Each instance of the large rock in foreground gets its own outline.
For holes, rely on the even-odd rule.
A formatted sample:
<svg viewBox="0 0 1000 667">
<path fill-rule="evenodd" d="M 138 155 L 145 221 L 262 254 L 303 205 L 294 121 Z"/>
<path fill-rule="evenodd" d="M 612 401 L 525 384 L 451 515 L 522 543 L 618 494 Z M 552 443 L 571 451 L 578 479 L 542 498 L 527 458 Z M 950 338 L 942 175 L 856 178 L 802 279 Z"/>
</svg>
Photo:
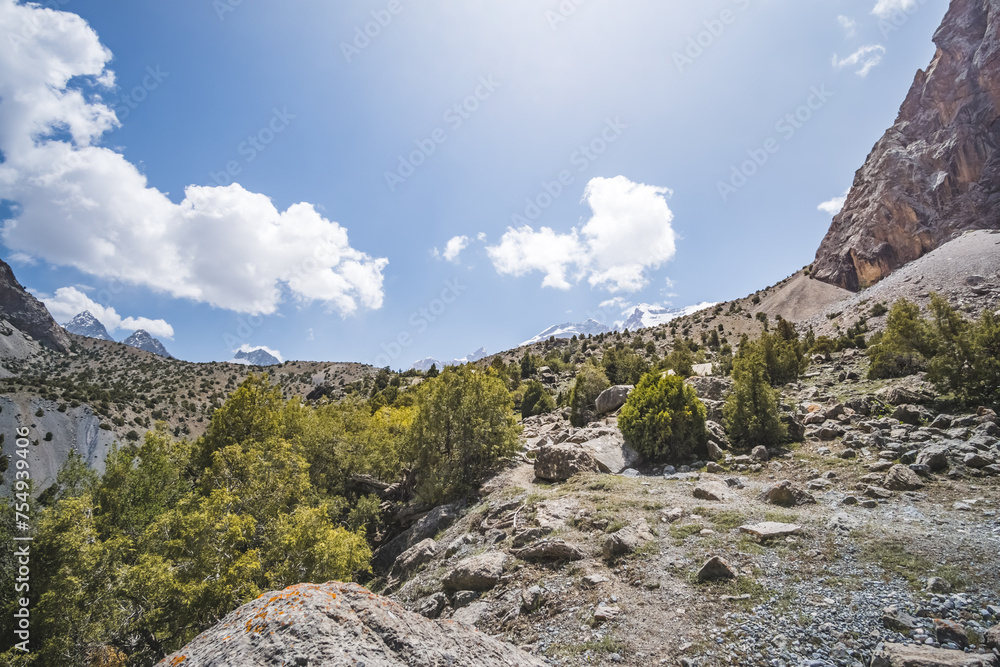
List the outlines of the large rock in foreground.
<svg viewBox="0 0 1000 667">
<path fill-rule="evenodd" d="M 997 663 L 995 656 L 985 654 L 967 654 L 961 651 L 940 649 L 917 645 L 909 645 L 886 643 L 873 657 L 870 667 L 994 667 Z"/>
<path fill-rule="evenodd" d="M 954 0 L 933 40 L 939 48 L 927 70 L 918 71 L 893 127 L 880 139 L 857 174 L 842 211 L 833 220 L 831 228 L 818 251 L 812 276 L 854 291 L 877 282 L 897 268 L 948 242 L 953 234 L 968 230 L 1000 227 L 1000 149 L 1000 20 L 1000 4 L 995 0 Z"/>
<path fill-rule="evenodd" d="M 458 623 L 431 620 L 407 610 L 391 600 L 375 595 L 355 584 L 326 583 L 321 585 L 301 584 L 279 592 L 270 592 L 229 614 L 216 626 L 200 635 L 184 648 L 161 661 L 160 665 L 239 665 L 243 667 L 262 667 L 274 665 L 354 665 L 363 663 L 368 667 L 435 667 L 443 664 L 458 667 L 508 667 L 512 665 L 542 667 L 545 663 L 512 646 Z"/>
</svg>

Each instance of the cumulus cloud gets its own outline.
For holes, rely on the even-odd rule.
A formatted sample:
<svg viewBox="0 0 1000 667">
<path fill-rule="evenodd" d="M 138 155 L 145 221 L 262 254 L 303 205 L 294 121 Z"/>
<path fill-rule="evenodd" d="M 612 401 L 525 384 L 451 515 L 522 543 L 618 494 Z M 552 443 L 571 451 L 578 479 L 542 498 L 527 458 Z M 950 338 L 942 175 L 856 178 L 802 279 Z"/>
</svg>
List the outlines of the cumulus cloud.
<svg viewBox="0 0 1000 667">
<path fill-rule="evenodd" d="M 839 24 L 845 31 L 847 37 L 850 38 L 855 35 L 855 21 L 849 17 L 840 14 L 837 18 Z"/>
<path fill-rule="evenodd" d="M 855 72 L 858 76 L 865 77 L 876 66 L 880 63 L 886 51 L 885 47 L 881 45 L 868 45 L 860 48 L 850 55 L 840 60 L 836 54 L 833 57 L 833 65 L 835 69 L 841 69 L 845 67 L 859 67 Z"/>
<path fill-rule="evenodd" d="M 873 9 L 872 13 L 882 18 L 886 18 L 898 11 L 904 11 L 908 12 L 917 6 L 919 0 L 877 0 L 875 7 Z"/>
<path fill-rule="evenodd" d="M 817 207 L 818 210 L 832 216 L 837 215 L 842 209 L 846 201 L 849 190 L 842 195 L 820 203 Z"/>
<path fill-rule="evenodd" d="M 320 215 L 311 203 L 298 203 L 280 212 L 267 196 L 249 192 L 236 183 L 225 187 L 188 186 L 183 200 L 175 205 L 165 194 L 149 186 L 144 175 L 120 154 L 97 145 L 103 135 L 120 124 L 113 111 L 101 100 L 100 93 L 109 91 L 114 79 L 107 65 L 112 56 L 87 23 L 74 14 L 0 0 L 0 24 L 14 27 L 9 39 L 0 40 L 0 149 L 6 159 L 0 166 L 0 198 L 16 202 L 14 217 L 4 222 L 0 237 L 12 251 L 102 277 L 114 277 L 178 297 L 250 314 L 273 314 L 286 296 L 305 303 L 318 301 L 346 316 L 360 308 L 376 309 L 382 306 L 384 258 L 375 258 L 351 246 L 346 228 Z"/>
<path fill-rule="evenodd" d="M 88 311 L 106 327 L 110 333 L 117 331 L 132 331 L 143 329 L 156 337 L 172 339 L 174 335 L 174 328 L 163 319 L 151 319 L 143 317 L 121 317 L 115 308 L 97 303 L 78 287 L 64 287 L 57 289 L 53 295 L 34 293 L 43 303 L 57 322 L 65 323 L 81 312 Z"/>
<path fill-rule="evenodd" d="M 248 344 L 243 344 L 238 349 L 233 351 L 234 355 L 238 352 L 249 353 L 259 350 L 263 350 L 274 357 L 280 362 L 284 362 L 284 359 L 280 351 L 262 345 L 252 346 Z"/>
<path fill-rule="evenodd" d="M 468 247 L 470 240 L 468 236 L 455 236 L 447 242 L 443 251 L 439 251 L 435 247 L 434 252 L 435 257 L 440 257 L 447 261 L 457 263 L 460 255 L 463 250 Z"/>
<path fill-rule="evenodd" d="M 612 178 L 593 178 L 586 187 L 583 198 L 592 210 L 592 216 L 579 230 L 574 228 L 568 233 L 558 233 L 545 226 L 537 231 L 528 225 L 508 229 L 498 244 L 486 248 L 496 270 L 501 274 L 519 276 L 536 271 L 544 274 L 542 286 L 564 289 L 585 278 L 590 285 L 612 292 L 634 292 L 648 285 L 647 270 L 659 268 L 676 254 L 676 235 L 672 227 L 673 215 L 666 201 L 672 192 L 666 188 L 634 183 L 622 175 Z"/>
</svg>

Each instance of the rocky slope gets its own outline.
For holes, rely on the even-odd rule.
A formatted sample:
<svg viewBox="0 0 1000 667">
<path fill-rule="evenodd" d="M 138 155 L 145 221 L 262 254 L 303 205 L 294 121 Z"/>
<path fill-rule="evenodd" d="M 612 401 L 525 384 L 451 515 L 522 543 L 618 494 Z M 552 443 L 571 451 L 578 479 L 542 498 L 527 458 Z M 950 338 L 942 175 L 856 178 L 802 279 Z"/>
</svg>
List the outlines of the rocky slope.
<svg viewBox="0 0 1000 667">
<path fill-rule="evenodd" d="M 934 38 L 938 49 L 927 70 L 918 72 L 894 124 L 874 147 L 863 167 L 858 171 L 843 210 L 836 217 L 817 254 L 813 274 L 817 278 L 855 291 L 878 281 L 893 270 L 941 245 L 959 231 L 1000 227 L 1000 73 L 1000 0 L 954 0 Z"/>
<path fill-rule="evenodd" d="M 37 340 L 47 347 L 59 352 L 68 352 L 71 343 L 66 333 L 51 317 L 44 305 L 26 291 L 16 279 L 10 266 L 0 259 L 0 316 L 15 328 Z"/>
<path fill-rule="evenodd" d="M 256 600 L 234 611 L 213 628 L 199 636 L 183 649 L 161 661 L 160 665 L 240 665 L 246 667 L 281 665 L 364 665 L 368 667 L 434 667 L 447 665 L 454 667 L 540 667 L 546 664 L 516 648 L 460 624 L 429 620 L 354 584 L 327 583 L 322 585 L 302 584 L 277 592 L 266 593 Z"/>
</svg>

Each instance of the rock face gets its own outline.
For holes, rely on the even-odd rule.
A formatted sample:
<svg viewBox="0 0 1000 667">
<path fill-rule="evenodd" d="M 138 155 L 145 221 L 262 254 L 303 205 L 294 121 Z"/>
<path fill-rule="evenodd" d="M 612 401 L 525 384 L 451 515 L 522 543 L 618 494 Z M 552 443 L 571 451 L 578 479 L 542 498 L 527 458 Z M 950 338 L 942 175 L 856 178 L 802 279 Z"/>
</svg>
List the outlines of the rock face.
<svg viewBox="0 0 1000 667">
<path fill-rule="evenodd" d="M 68 322 L 62 326 L 67 331 L 74 334 L 93 338 L 101 340 L 114 341 L 103 324 L 94 316 L 90 312 L 85 310 L 75 316 Z"/>
<path fill-rule="evenodd" d="M 610 413 L 618 409 L 624 405 L 630 392 L 635 388 L 631 385 L 616 385 L 602 392 L 597 398 L 595 402 L 596 410 L 599 415 Z"/>
<path fill-rule="evenodd" d="M 940 649 L 924 646 L 887 643 L 873 656 L 871 667 L 990 667 L 997 664 L 994 656 L 982 654 L 967 654 L 961 651 Z"/>
<path fill-rule="evenodd" d="M 160 341 L 152 336 L 146 330 L 139 329 L 122 342 L 127 345 L 168 358 L 173 358 Z"/>
<path fill-rule="evenodd" d="M 70 345 L 69 336 L 53 319 L 43 304 L 25 290 L 15 277 L 9 265 L 0 260 L 0 316 L 22 332 L 31 336 L 47 347 L 59 352 L 68 352 Z"/>
<path fill-rule="evenodd" d="M 458 623 L 432 621 L 354 584 L 327 583 L 321 585 L 303 584 L 278 592 L 270 592 L 226 616 L 218 625 L 195 638 L 189 645 L 161 661 L 161 665 L 240 665 L 246 667 L 273 665 L 351 665 L 363 663 L 369 667 L 427 667 L 440 665 L 490 667 L 517 665 L 542 667 L 545 663 L 518 649 Z"/>
<path fill-rule="evenodd" d="M 918 71 L 896 121 L 874 147 L 863 167 L 858 171 L 843 210 L 835 218 L 818 251 L 812 275 L 821 280 L 855 291 L 877 282 L 895 269 L 946 243 L 954 233 L 967 230 L 1000 228 L 1000 125 L 1000 15 L 998 0 L 954 0 L 934 38 L 937 51 L 927 71 Z"/>
</svg>

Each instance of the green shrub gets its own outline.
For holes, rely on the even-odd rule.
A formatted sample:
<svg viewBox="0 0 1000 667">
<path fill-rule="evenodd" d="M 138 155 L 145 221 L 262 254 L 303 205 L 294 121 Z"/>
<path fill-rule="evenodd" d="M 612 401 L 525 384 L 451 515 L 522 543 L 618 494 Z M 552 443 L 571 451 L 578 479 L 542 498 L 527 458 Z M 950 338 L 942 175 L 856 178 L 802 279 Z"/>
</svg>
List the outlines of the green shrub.
<svg viewBox="0 0 1000 667">
<path fill-rule="evenodd" d="M 603 370 L 588 363 L 581 369 L 576 378 L 568 400 L 571 408 L 571 423 L 576 427 L 584 426 L 588 423 L 595 409 L 596 398 L 611 385 Z"/>
<path fill-rule="evenodd" d="M 698 398 L 695 390 L 678 376 L 662 372 L 653 372 L 644 376 L 629 396 L 619 416 L 619 425 L 629 444 L 646 457 L 654 459 L 683 460 L 699 456 L 706 443 L 706 408 Z"/>
<path fill-rule="evenodd" d="M 602 361 L 606 377 L 611 384 L 618 385 L 633 385 L 650 369 L 647 361 L 630 348 L 620 345 L 605 351 Z"/>
<path fill-rule="evenodd" d="M 733 374 L 734 386 L 727 398 L 724 407 L 724 419 L 729 436 L 740 445 L 750 448 L 760 445 L 772 446 L 782 442 L 787 435 L 787 429 L 781 421 L 777 393 L 770 385 L 766 363 L 762 352 L 758 350 L 747 353 L 742 352 L 734 361 Z"/>
<path fill-rule="evenodd" d="M 521 414 L 524 418 L 550 412 L 556 408 L 554 399 L 544 387 L 541 382 L 535 381 L 531 381 L 527 383 L 521 403 Z"/>
<path fill-rule="evenodd" d="M 869 379 L 877 379 L 903 377 L 926 369 L 928 358 L 933 357 L 936 347 L 934 333 L 928 323 L 921 316 L 919 305 L 901 298 L 893 306 L 889 312 L 885 329 L 881 336 L 875 336 L 869 345 L 867 353 L 871 363 L 868 374 Z"/>
</svg>

